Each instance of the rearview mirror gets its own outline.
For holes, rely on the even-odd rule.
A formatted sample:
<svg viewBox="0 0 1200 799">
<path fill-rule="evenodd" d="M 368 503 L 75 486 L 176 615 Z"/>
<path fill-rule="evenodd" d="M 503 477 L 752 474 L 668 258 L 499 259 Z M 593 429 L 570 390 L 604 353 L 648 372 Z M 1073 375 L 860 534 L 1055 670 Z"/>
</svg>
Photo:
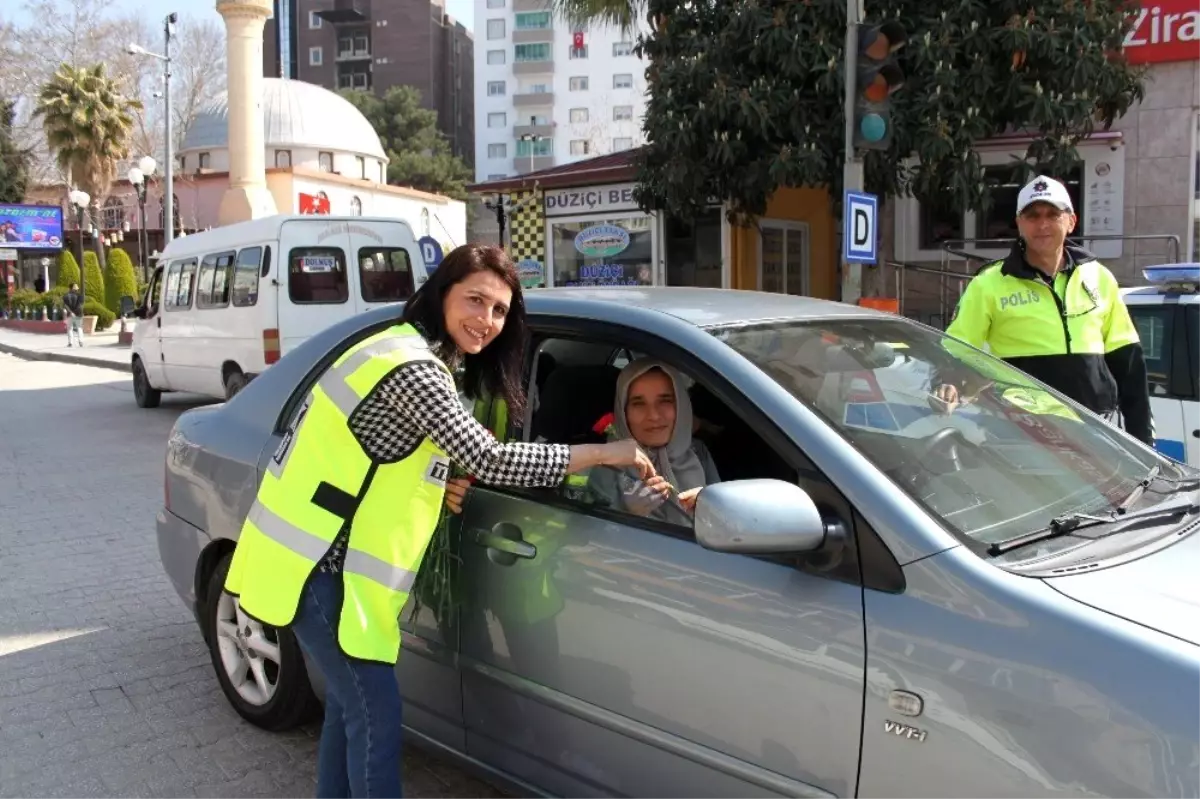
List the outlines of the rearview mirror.
<svg viewBox="0 0 1200 799">
<path fill-rule="evenodd" d="M 841 542 L 843 535 L 837 523 L 827 523 L 808 494 L 795 484 L 773 479 L 753 479 L 714 483 L 704 488 L 697 497 L 694 519 L 694 530 L 697 541 L 707 549 L 724 552 L 754 554 L 814 552 Z"/>
</svg>

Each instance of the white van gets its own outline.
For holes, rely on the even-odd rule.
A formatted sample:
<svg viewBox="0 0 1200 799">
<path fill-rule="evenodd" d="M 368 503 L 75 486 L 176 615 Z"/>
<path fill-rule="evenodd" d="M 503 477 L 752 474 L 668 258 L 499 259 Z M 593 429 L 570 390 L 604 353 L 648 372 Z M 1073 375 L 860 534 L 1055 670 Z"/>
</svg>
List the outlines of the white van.
<svg viewBox="0 0 1200 799">
<path fill-rule="evenodd" d="M 405 301 L 428 277 L 412 228 L 402 220 L 351 216 L 278 215 L 209 230 L 172 241 L 163 251 L 140 307 L 132 344 L 134 395 L 139 407 L 157 407 L 162 391 L 184 391 L 228 400 L 255 376 L 314 333 L 353 314 L 378 305 Z"/>
</svg>

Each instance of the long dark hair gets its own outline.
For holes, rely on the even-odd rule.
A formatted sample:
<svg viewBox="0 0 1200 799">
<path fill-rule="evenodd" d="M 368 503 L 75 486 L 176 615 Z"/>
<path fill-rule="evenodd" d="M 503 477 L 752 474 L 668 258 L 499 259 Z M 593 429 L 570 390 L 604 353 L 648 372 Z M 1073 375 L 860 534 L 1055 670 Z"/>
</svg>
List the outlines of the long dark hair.
<svg viewBox="0 0 1200 799">
<path fill-rule="evenodd" d="M 406 303 L 401 320 L 412 325 L 444 351 L 453 351 L 454 345 L 446 330 L 444 315 L 444 300 L 450 288 L 472 274 L 487 270 L 498 276 L 512 290 L 512 299 L 501 333 L 477 355 L 466 355 L 464 359 L 465 374 L 463 388 L 470 397 L 479 398 L 484 392 L 507 401 L 510 415 L 523 411 L 525 396 L 522 383 L 522 369 L 528 338 L 525 309 L 520 282 L 515 266 L 506 252 L 501 247 L 479 244 L 464 244 L 448 253 L 430 277 Z"/>
</svg>

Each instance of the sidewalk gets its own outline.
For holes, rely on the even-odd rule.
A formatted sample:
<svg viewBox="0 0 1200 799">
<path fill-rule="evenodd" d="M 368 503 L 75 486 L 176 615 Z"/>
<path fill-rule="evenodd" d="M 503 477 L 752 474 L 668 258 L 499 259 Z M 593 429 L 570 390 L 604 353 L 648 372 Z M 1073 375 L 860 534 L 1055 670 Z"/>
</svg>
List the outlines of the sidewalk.
<svg viewBox="0 0 1200 799">
<path fill-rule="evenodd" d="M 119 321 L 106 331 L 84 337 L 84 348 L 68 347 L 65 334 L 43 334 L 20 331 L 0 327 L 0 351 L 27 360 L 56 361 L 116 370 L 129 374 L 131 361 L 131 347 L 118 344 Z"/>
</svg>

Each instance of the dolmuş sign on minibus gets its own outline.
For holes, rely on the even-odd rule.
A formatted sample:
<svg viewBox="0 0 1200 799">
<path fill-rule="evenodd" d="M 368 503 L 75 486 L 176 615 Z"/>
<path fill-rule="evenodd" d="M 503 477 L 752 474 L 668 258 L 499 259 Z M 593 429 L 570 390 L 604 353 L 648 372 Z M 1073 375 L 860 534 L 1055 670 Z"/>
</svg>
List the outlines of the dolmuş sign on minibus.
<svg viewBox="0 0 1200 799">
<path fill-rule="evenodd" d="M 1184 61 L 1194 61 L 1200 59 L 1200 12 L 1197 8 L 1197 0 L 1147 0 L 1135 14 L 1134 25 L 1127 35 L 1124 42 L 1125 52 L 1130 63 L 1154 63 Z"/>
</svg>

